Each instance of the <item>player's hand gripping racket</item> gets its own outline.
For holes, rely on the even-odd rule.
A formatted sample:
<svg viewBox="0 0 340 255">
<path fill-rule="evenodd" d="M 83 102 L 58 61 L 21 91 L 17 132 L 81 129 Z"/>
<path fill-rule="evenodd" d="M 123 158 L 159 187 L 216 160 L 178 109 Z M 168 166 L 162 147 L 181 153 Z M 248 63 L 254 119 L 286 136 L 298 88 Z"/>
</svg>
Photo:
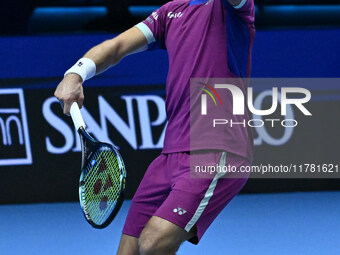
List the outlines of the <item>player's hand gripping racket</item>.
<svg viewBox="0 0 340 255">
<path fill-rule="evenodd" d="M 79 184 L 79 194 L 80 204 L 86 219 L 94 228 L 104 228 L 110 224 L 119 210 L 123 201 L 124 190 L 125 188 L 126 172 L 123 160 L 116 148 L 109 144 L 100 142 L 91 137 L 87 131 L 77 103 L 73 103 L 70 110 L 71 117 L 80 136 L 82 155 L 82 167 Z"/>
</svg>

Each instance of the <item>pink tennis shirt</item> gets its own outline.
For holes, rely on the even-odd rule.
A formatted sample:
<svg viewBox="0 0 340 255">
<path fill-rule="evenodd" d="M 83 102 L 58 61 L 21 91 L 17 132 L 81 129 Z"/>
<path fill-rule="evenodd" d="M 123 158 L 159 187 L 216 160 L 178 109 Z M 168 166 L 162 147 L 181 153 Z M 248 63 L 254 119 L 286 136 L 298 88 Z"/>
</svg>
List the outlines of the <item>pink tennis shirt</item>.
<svg viewBox="0 0 340 255">
<path fill-rule="evenodd" d="M 202 121 L 190 126 L 190 116 L 191 112 L 190 104 L 190 78 L 245 78 L 250 76 L 252 46 L 255 34 L 254 19 L 254 0 L 244 0 L 237 6 L 231 6 L 227 0 L 174 0 L 164 5 L 153 13 L 144 21 L 136 25 L 144 34 L 148 42 L 148 49 L 164 48 L 168 51 L 169 61 L 169 69 L 166 86 L 166 110 L 168 121 L 165 137 L 163 153 L 170 153 L 206 149 L 220 149 L 251 159 L 252 155 L 252 137 L 248 127 L 241 126 L 232 128 L 224 127 L 209 132 L 205 132 L 209 127 Z M 230 94 L 224 105 L 226 119 L 234 118 L 232 111 L 232 99 Z M 204 134 L 201 139 L 197 139 L 197 142 L 190 143 L 190 136 Z M 241 88 L 245 93 L 247 84 L 242 84 Z M 248 119 L 247 112 L 243 118 Z"/>
</svg>

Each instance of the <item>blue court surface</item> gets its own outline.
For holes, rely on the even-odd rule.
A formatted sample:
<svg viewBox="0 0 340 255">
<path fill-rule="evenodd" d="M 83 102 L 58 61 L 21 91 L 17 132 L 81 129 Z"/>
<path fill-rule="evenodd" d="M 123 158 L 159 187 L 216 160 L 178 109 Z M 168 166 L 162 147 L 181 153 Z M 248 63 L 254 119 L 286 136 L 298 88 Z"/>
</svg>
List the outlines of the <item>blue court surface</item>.
<svg viewBox="0 0 340 255">
<path fill-rule="evenodd" d="M 222 213 L 212 225 L 198 246 L 185 243 L 180 249 L 178 254 L 192 254 L 199 255 L 212 254 L 253 255 L 300 254 L 317 255 L 324 254 L 331 255 L 340 254 L 340 192 L 314 192 L 310 193 L 238 195 Z M 74 255 L 101 254 L 115 254 L 126 215 L 131 201 L 126 201 L 121 210 L 111 225 L 103 230 L 93 229 L 84 219 L 78 203 L 43 204 L 31 205 L 6 205 L 0 206 L 0 254 L 17 255 L 31 255 L 46 254 L 51 255 L 70 254 Z"/>
</svg>

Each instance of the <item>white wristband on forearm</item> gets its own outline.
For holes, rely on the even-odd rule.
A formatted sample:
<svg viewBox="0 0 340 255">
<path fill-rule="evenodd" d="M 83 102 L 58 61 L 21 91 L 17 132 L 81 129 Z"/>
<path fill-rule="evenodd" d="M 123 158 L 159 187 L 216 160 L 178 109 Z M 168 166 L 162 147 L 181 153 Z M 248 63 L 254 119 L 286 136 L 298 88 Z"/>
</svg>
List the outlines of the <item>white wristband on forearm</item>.
<svg viewBox="0 0 340 255">
<path fill-rule="evenodd" d="M 74 73 L 80 75 L 83 81 L 83 82 L 95 76 L 96 72 L 96 66 L 94 62 L 91 59 L 87 58 L 81 58 L 77 63 L 68 70 L 65 72 L 64 76 L 65 76 L 70 73 Z"/>
</svg>

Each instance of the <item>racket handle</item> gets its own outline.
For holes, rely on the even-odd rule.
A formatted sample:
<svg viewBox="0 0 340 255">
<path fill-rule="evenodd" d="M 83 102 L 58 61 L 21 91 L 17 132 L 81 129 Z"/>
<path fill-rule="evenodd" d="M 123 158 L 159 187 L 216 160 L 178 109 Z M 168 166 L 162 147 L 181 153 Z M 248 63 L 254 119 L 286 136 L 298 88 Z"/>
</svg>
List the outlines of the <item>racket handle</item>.
<svg viewBox="0 0 340 255">
<path fill-rule="evenodd" d="M 80 127 L 81 127 L 85 128 L 86 126 L 81 114 L 79 107 L 77 103 L 78 102 L 73 102 L 70 109 L 70 114 L 72 118 L 74 125 L 77 131 L 78 131 Z"/>
</svg>

